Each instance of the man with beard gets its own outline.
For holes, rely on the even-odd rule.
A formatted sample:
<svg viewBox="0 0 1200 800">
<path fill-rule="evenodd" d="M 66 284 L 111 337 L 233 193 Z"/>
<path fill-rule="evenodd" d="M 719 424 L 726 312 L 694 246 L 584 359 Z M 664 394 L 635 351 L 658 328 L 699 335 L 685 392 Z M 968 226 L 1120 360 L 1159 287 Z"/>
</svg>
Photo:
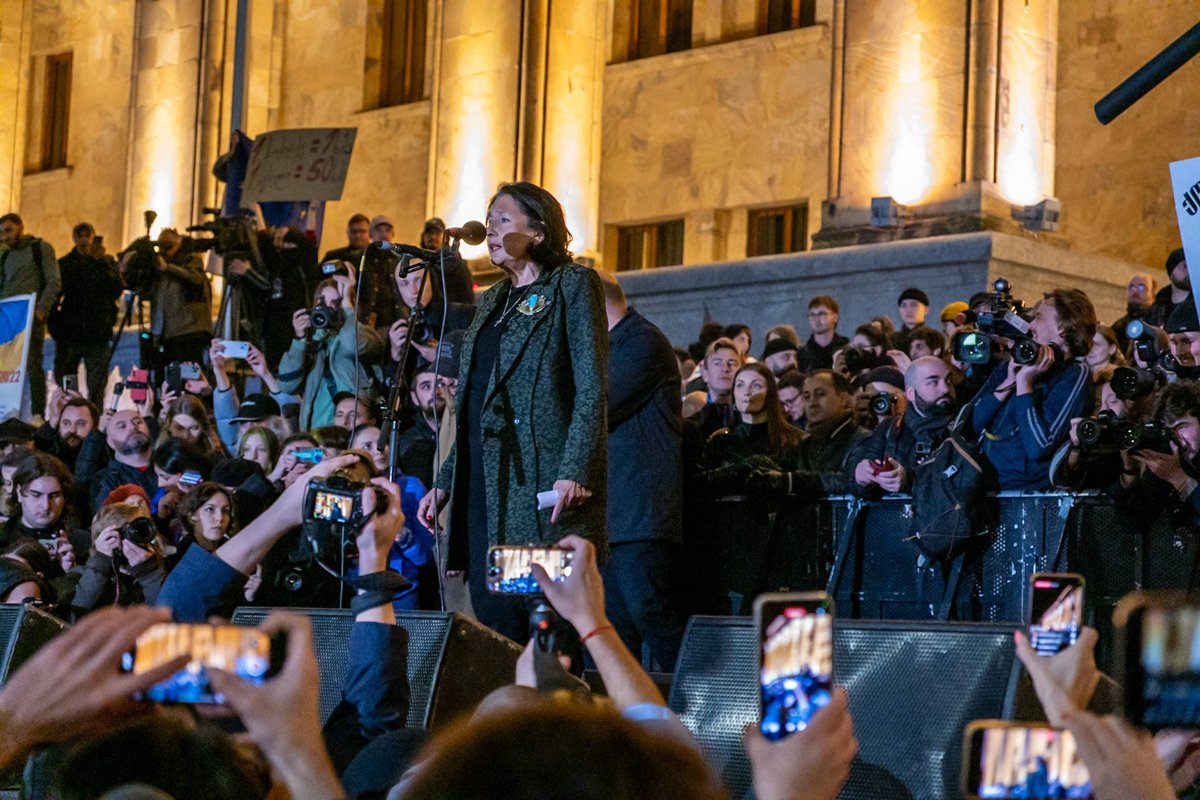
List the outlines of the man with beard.
<svg viewBox="0 0 1200 800">
<path fill-rule="evenodd" d="M 96 406 L 88 400 L 75 394 L 58 393 L 48 403 L 46 424 L 36 430 L 33 443 L 37 449 L 57 457 L 73 472 L 83 440 L 94 430 L 99 418 L 99 412 Z"/>
<path fill-rule="evenodd" d="M 1148 273 L 1136 273 L 1131 276 L 1127 285 L 1127 314 L 1112 324 L 1112 329 L 1116 336 L 1120 350 L 1124 352 L 1128 341 L 1125 330 L 1130 321 L 1137 319 L 1146 319 L 1153 306 L 1154 300 L 1154 282 L 1152 276 Z"/>
<path fill-rule="evenodd" d="M 418 477 L 426 487 L 432 486 L 433 466 L 435 455 L 438 422 L 445 408 L 445 394 L 435 390 L 438 380 L 433 364 L 427 363 L 419 367 L 414 377 L 410 397 L 416 416 L 414 424 L 402 434 L 399 440 L 399 463 L 404 473 Z"/>
<path fill-rule="evenodd" d="M 93 431 L 87 438 L 103 436 L 108 446 L 113 452 L 113 460 L 94 477 L 90 492 L 93 513 L 98 510 L 104 499 L 114 488 L 126 484 L 134 484 L 144 489 L 149 497 L 153 497 L 158 488 L 158 478 L 152 467 L 151 436 L 145 420 L 139 412 L 132 410 L 122 410 L 112 414 L 103 431 Z"/>
<path fill-rule="evenodd" d="M 1166 324 L 1177 307 L 1191 300 L 1191 287 L 1187 264 L 1183 249 L 1179 248 L 1171 252 L 1167 258 L 1165 267 L 1169 278 L 1169 284 L 1161 289 L 1156 295 L 1153 303 L 1145 318 L 1148 323 L 1160 327 Z"/>
<path fill-rule="evenodd" d="M 918 462 L 932 452 L 945 436 L 952 417 L 955 399 L 949 366 L 939 357 L 923 357 L 912 362 L 905 375 L 905 395 L 908 402 L 903 414 L 876 429 L 857 455 L 859 459 L 854 470 L 854 489 L 860 495 L 876 494 L 882 491 L 892 493 L 907 490 Z"/>
</svg>

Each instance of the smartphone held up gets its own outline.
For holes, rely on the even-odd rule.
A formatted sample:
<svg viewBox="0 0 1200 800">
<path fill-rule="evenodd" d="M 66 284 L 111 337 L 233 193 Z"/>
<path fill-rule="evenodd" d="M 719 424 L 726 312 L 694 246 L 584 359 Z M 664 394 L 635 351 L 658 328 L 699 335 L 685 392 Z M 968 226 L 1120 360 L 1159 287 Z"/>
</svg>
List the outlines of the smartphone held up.
<svg viewBox="0 0 1200 800">
<path fill-rule="evenodd" d="M 150 627 L 137 640 L 134 650 L 124 655 L 122 666 L 125 671 L 141 674 L 186 655 L 190 659 L 184 668 L 142 693 L 137 699 L 171 703 L 201 704 L 224 703 L 224 697 L 212 689 L 209 676 L 210 667 L 226 671 L 252 683 L 260 684 L 281 671 L 286 654 L 286 638 L 282 635 L 269 635 L 256 629 L 230 625 L 162 623 Z"/>
<path fill-rule="evenodd" d="M 760 730 L 767 739 L 776 740 L 805 729 L 816 711 L 828 704 L 832 698 L 833 678 L 833 623 L 834 609 L 832 600 L 823 592 L 768 594 L 757 597 L 754 606 L 754 617 L 760 645 Z"/>
</svg>

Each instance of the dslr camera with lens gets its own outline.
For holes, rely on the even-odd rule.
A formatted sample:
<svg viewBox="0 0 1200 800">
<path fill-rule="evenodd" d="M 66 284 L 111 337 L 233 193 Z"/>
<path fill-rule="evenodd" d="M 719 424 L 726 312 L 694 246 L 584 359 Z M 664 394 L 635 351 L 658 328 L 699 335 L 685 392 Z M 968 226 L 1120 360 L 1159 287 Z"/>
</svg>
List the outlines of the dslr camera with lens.
<svg viewBox="0 0 1200 800">
<path fill-rule="evenodd" d="M 878 392 L 870 398 L 869 405 L 872 414 L 879 416 L 888 416 L 894 413 L 896 402 L 896 398 L 891 394 L 887 392 Z"/>
<path fill-rule="evenodd" d="M 331 307 L 322 302 L 309 311 L 311 325 L 313 330 L 335 330 L 340 329 L 345 320 L 345 313 L 340 306 Z"/>
<path fill-rule="evenodd" d="M 1024 337 L 1014 342 L 1011 352 L 1013 362 L 1021 366 L 1028 366 L 1036 363 L 1040 356 L 1041 350 L 1041 345 L 1031 337 Z M 1061 350 L 1054 344 L 1049 345 L 1053 353 L 1055 362 L 1061 361 L 1063 357 Z"/>
<path fill-rule="evenodd" d="M 336 563 L 341 558 L 354 558 L 358 555 L 353 536 L 368 520 L 360 502 L 364 488 L 370 488 L 375 492 L 376 511 L 386 508 L 388 500 L 386 494 L 377 487 L 355 480 L 340 469 L 324 480 L 314 479 L 308 482 L 303 503 L 304 532 L 312 555 L 327 563 Z"/>
<path fill-rule="evenodd" d="M 124 524 L 118 531 L 120 538 L 143 548 L 148 547 L 155 542 L 157 531 L 154 521 L 148 517 L 137 517 Z"/>
<path fill-rule="evenodd" d="M 1076 434 L 1082 449 L 1095 454 L 1109 454 L 1118 452 L 1121 448 L 1118 433 L 1120 421 L 1112 411 L 1104 410 L 1094 416 L 1082 419 L 1078 424 Z"/>
</svg>

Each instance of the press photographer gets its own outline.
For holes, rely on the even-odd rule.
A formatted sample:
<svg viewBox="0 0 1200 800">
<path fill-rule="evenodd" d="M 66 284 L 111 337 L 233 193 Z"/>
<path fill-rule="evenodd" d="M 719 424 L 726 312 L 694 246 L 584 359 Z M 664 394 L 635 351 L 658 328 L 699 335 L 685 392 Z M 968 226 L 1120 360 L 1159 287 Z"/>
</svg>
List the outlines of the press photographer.
<svg viewBox="0 0 1200 800">
<path fill-rule="evenodd" d="M 358 322 L 353 299 L 355 277 L 352 271 L 346 275 L 337 275 L 320 283 L 313 297 L 314 308 L 295 311 L 292 321 L 295 337 L 280 362 L 278 379 L 281 391 L 303 394 L 298 429 L 306 430 L 333 424 L 337 394 L 346 391 L 365 397 L 369 395 L 372 384 L 371 368 L 383 354 L 383 342 L 376 330 Z"/>
<path fill-rule="evenodd" d="M 1123 469 L 1117 494 L 1117 511 L 1125 519 L 1128 530 L 1143 537 L 1143 588 L 1193 590 L 1200 585 L 1200 577 L 1197 573 L 1198 526 L 1200 522 L 1200 485 L 1197 481 L 1196 459 L 1200 449 L 1200 383 L 1185 381 L 1166 386 L 1158 393 L 1151 418 L 1137 427 L 1141 442 L 1134 448 L 1122 449 Z"/>
<path fill-rule="evenodd" d="M 856 454 L 859 459 L 853 471 L 855 493 L 867 495 L 907 490 L 918 463 L 929 456 L 945 437 L 953 417 L 955 391 L 950 379 L 950 368 L 942 359 L 930 356 L 915 359 L 905 374 L 905 394 L 908 402 L 902 414 L 880 424 Z"/>
<path fill-rule="evenodd" d="M 1028 337 L 1015 340 L 1008 358 L 1001 357 L 971 404 L 963 410 L 966 431 L 979 437 L 991 484 L 1000 489 L 1033 489 L 1049 487 L 1049 467 L 1054 453 L 1069 435 L 1069 421 L 1090 407 L 1091 383 L 1089 367 L 1081 360 L 1091 348 L 1097 322 L 1093 305 L 1084 293 L 1075 289 L 1057 289 L 1045 295 L 1027 323 Z M 980 313 L 977 325 L 986 332 L 989 314 L 1000 314 L 1016 326 L 1020 308 L 1010 304 L 999 308 L 993 303 L 989 309 Z M 974 342 L 978 350 L 989 352 L 993 338 L 1008 339 L 1008 327 Z"/>
<path fill-rule="evenodd" d="M 78 617 L 105 605 L 120 605 L 153 604 L 159 593 L 166 575 L 155 526 L 145 508 L 118 503 L 106 506 L 97 513 L 91 525 L 93 541 L 92 550 L 72 600 L 72 611 Z"/>
<path fill-rule="evenodd" d="M 173 229 L 165 227 L 159 235 L 153 257 L 145 244 L 136 243 L 127 250 L 120 261 L 120 274 L 127 288 L 150 300 L 151 332 L 154 339 L 161 367 L 176 361 L 201 363 L 211 337 L 211 287 L 200 256 L 192 248 L 190 241 Z M 156 377 L 154 386 L 160 382 Z"/>
</svg>

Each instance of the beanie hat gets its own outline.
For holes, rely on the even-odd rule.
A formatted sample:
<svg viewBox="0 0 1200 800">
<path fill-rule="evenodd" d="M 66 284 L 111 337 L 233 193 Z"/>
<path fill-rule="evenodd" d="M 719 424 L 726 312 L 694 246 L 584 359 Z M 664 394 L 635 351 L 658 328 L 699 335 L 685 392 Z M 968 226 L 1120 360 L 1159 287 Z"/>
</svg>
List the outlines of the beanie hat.
<svg viewBox="0 0 1200 800">
<path fill-rule="evenodd" d="M 1183 248 L 1177 248 L 1168 255 L 1165 266 L 1166 273 L 1170 273 L 1174 267 L 1185 260 L 1185 254 Z"/>
<path fill-rule="evenodd" d="M 765 344 L 761 358 L 764 360 L 773 355 L 783 352 L 790 351 L 794 352 L 798 349 L 784 338 L 776 338 Z"/>
<path fill-rule="evenodd" d="M 911 287 L 906 289 L 901 293 L 897 302 L 898 305 L 904 301 L 911 299 L 916 300 L 927 307 L 929 306 L 929 300 L 927 295 L 919 288 Z"/>
<path fill-rule="evenodd" d="M 1171 314 L 1164 328 L 1167 333 L 1200 332 L 1200 318 L 1199 320 L 1193 296 L 1189 295 Z"/>
<path fill-rule="evenodd" d="M 902 372 L 896 367 L 892 366 L 881 366 L 873 369 L 867 374 L 866 379 L 867 383 L 882 383 L 891 385 L 903 391 L 905 389 L 904 376 Z"/>
</svg>

